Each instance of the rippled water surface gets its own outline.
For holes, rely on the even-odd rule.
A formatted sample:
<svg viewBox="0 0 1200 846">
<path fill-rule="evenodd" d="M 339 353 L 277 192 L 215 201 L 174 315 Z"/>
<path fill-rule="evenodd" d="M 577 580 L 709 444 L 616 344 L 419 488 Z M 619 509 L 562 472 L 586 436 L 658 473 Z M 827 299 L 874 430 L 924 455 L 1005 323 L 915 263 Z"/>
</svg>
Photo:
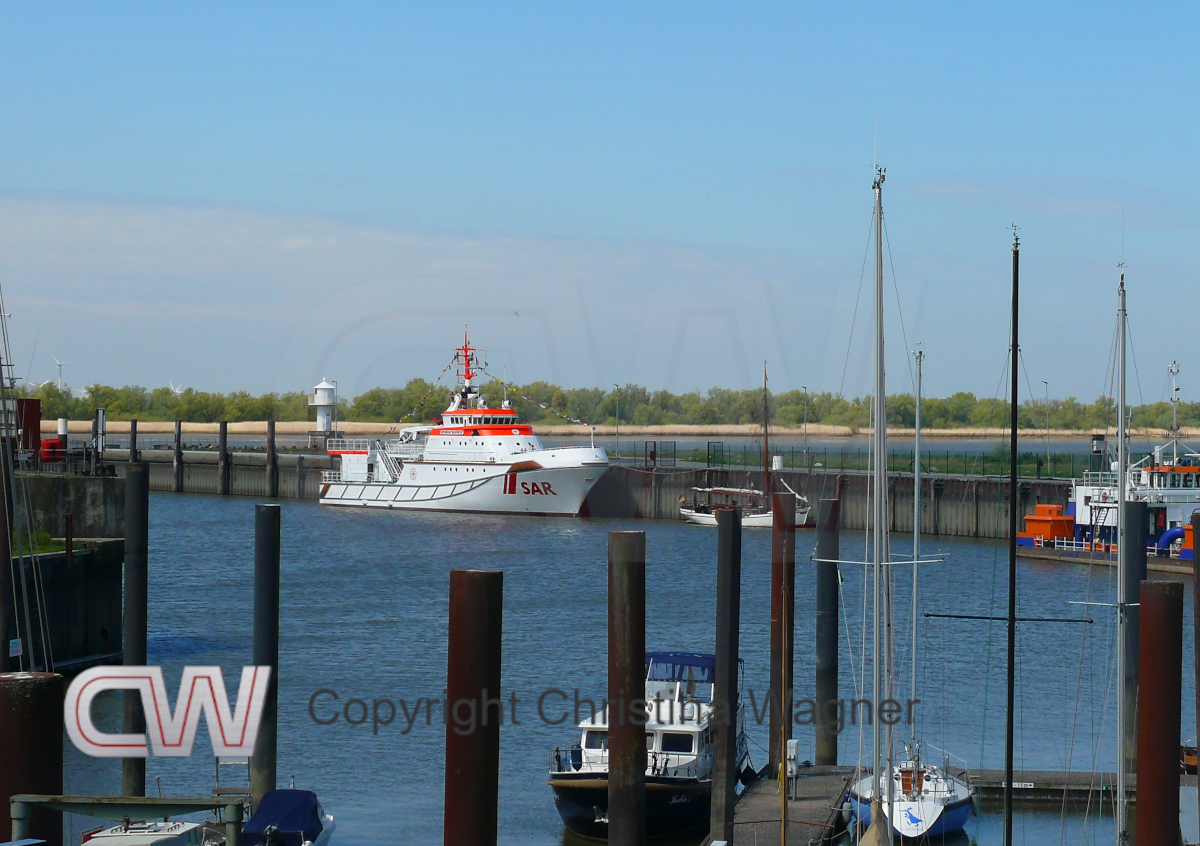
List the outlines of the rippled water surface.
<svg viewBox="0 0 1200 846">
<path fill-rule="evenodd" d="M 564 835 L 545 782 L 548 750 L 574 739 L 574 728 L 540 720 L 536 701 L 550 687 L 599 699 L 606 687 L 606 532 L 618 528 L 647 532 L 647 648 L 711 651 L 714 633 L 715 531 L 671 522 L 545 519 L 339 510 L 289 500 L 284 502 L 279 781 L 316 790 L 339 821 L 336 842 L 350 844 L 441 843 L 444 730 L 424 709 L 408 731 L 403 709 L 440 697 L 445 684 L 448 574 L 454 568 L 501 568 L 505 579 L 503 684 L 506 698 L 516 695 L 516 719 L 502 729 L 500 835 L 503 843 L 558 844 Z M 1022 616 L 1095 619 L 1094 624 L 1032 623 L 1021 626 L 1017 725 L 1018 768 L 1111 770 L 1114 760 L 1110 610 L 1067 605 L 1068 600 L 1106 602 L 1114 597 L 1113 573 L 1108 568 L 1029 562 L 1020 566 Z M 149 662 L 165 666 L 172 691 L 183 665 L 218 664 L 232 684 L 237 669 L 251 661 L 253 500 L 190 495 L 152 494 Z M 985 621 L 928 619 L 920 629 L 920 736 L 977 767 L 1002 768 L 1004 735 L 1004 625 Z M 1003 542 L 926 538 L 924 551 L 945 553 L 946 561 L 922 566 L 922 612 L 987 615 L 1005 613 L 1007 557 Z M 749 686 L 760 704 L 767 688 L 770 532 L 746 531 L 743 552 L 742 647 Z M 796 671 L 799 697 L 810 695 L 813 675 L 813 534 L 803 532 L 798 541 Z M 1074 814 L 1024 811 L 1018 821 L 1019 842 L 1031 844 L 1110 842 L 1112 826 Z M 215 771 L 203 727 L 192 759 L 150 759 L 148 789 L 166 794 L 209 794 Z M 392 700 L 400 714 L 392 725 L 316 724 L 308 709 L 314 693 L 324 688 L 346 700 Z M 851 697 L 861 668 L 862 572 L 845 566 L 841 695 Z M 67 749 L 69 792 L 117 792 L 119 767 Z M 908 694 L 910 567 L 896 567 L 897 642 L 900 699 Z M 1000 843 L 999 815 L 989 808 L 970 824 L 971 843 Z M 855 761 L 860 737 L 852 726 L 841 735 L 842 762 Z M 766 726 L 752 726 L 754 764 L 763 764 Z M 843 537 L 842 558 L 863 557 L 862 535 Z M 115 703 L 99 701 L 96 723 L 116 727 Z M 812 757 L 812 729 L 799 727 L 801 756 Z M 1186 614 L 1184 667 L 1191 667 L 1191 614 Z M 336 713 L 325 694 L 314 711 L 323 720 Z M 1194 736 L 1193 716 L 1184 711 L 1184 737 Z M 896 551 L 910 550 L 910 539 L 895 538 Z M 1184 702 L 1193 687 L 1185 672 Z"/>
</svg>

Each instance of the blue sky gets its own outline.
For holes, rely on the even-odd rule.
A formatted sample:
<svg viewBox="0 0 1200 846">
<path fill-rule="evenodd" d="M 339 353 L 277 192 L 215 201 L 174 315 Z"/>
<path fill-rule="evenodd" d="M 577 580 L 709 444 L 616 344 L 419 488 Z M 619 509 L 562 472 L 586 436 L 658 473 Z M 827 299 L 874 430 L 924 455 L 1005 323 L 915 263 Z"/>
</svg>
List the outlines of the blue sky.
<svg viewBox="0 0 1200 846">
<path fill-rule="evenodd" d="M 1144 400 L 1160 399 L 1167 363 L 1179 358 L 1185 395 L 1200 399 L 1195 320 L 1198 86 L 1195 7 L 1101 4 L 763 4 L 327 5 L 214 4 L 7 5 L 0 14 L 0 263 L 18 367 L 36 381 L 52 377 L 58 356 L 71 383 L 187 384 L 206 389 L 293 390 L 335 377 L 352 392 L 440 372 L 465 320 L 495 366 L 517 381 L 547 378 L 572 386 L 633 382 L 676 390 L 754 384 L 767 358 L 775 386 L 864 393 L 871 383 L 864 311 L 849 337 L 870 221 L 873 156 L 889 168 L 884 203 L 905 331 L 891 303 L 889 381 L 894 390 L 909 386 L 903 349 L 923 343 L 929 393 L 964 389 L 995 396 L 1004 361 L 1011 222 L 1021 226 L 1025 290 L 1023 349 L 1032 385 L 1091 399 L 1103 391 L 1123 230 L 1133 336 Z"/>
</svg>

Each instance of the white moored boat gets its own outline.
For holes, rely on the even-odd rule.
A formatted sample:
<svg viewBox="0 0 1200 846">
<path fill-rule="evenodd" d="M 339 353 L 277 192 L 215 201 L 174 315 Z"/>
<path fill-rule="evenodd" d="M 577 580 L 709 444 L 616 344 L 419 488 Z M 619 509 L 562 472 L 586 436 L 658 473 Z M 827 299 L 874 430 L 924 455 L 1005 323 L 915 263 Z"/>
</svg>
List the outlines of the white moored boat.
<svg viewBox="0 0 1200 846">
<path fill-rule="evenodd" d="M 441 420 L 442 425 L 407 427 L 394 439 L 330 439 L 327 444 L 328 454 L 340 456 L 340 469 L 324 472 L 320 504 L 418 510 L 575 516 L 579 513 L 589 490 L 609 466 L 604 449 L 595 446 L 544 448 L 530 425 L 519 423 L 516 412 L 506 400 L 500 408 L 489 408 L 473 381 L 479 369 L 478 352 L 464 336 L 464 344 L 455 351 L 461 382 Z"/>
<path fill-rule="evenodd" d="M 742 509 L 742 528 L 771 528 L 773 524 L 773 514 L 762 491 L 750 489 L 716 487 L 712 488 L 692 488 L 693 498 L 691 503 L 681 500 L 679 509 L 680 517 L 684 521 L 700 525 L 717 526 L 717 512 L 723 509 L 738 508 Z M 794 519 L 796 526 L 805 526 L 811 511 L 807 498 L 798 495 Z M 700 502 L 698 494 L 704 494 L 706 501 Z M 723 502 L 712 502 L 714 496 Z"/>
</svg>

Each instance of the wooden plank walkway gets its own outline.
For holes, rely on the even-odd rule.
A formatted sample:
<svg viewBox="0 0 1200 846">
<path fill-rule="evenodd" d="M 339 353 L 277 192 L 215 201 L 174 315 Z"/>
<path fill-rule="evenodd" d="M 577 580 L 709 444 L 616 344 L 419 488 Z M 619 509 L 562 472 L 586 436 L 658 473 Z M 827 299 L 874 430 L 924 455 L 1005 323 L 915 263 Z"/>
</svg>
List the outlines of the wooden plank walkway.
<svg viewBox="0 0 1200 846">
<path fill-rule="evenodd" d="M 843 795 L 853 771 L 853 767 L 815 766 L 801 769 L 793 784 L 788 805 L 788 845 L 793 846 L 811 846 L 837 834 L 843 827 L 840 818 L 840 807 Z M 776 780 L 757 780 L 741 794 L 735 808 L 735 814 L 733 846 L 763 846 L 780 843 L 781 798 Z"/>
</svg>

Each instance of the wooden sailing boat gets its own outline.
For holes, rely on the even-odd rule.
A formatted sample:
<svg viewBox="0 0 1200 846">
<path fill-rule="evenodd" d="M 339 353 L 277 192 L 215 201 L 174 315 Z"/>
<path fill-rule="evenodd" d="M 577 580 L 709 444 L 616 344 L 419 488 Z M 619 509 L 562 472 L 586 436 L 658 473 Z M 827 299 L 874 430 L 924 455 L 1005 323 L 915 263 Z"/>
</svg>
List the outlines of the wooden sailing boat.
<svg viewBox="0 0 1200 846">
<path fill-rule="evenodd" d="M 914 733 L 912 745 L 899 765 L 894 762 L 893 726 L 888 725 L 886 741 L 881 737 L 880 719 L 872 719 L 873 763 L 871 773 L 855 782 L 848 794 L 852 812 L 860 823 L 868 827 L 861 843 L 873 846 L 890 842 L 893 835 L 916 838 L 949 834 L 961 830 L 974 809 L 970 785 L 948 772 L 948 764 L 942 768 L 922 761 Z M 877 167 L 873 188 L 875 192 L 875 365 L 873 517 L 873 663 L 872 696 L 875 704 L 892 698 L 894 664 L 891 660 L 891 593 L 886 466 L 886 403 L 883 318 L 882 187 L 886 172 Z M 919 560 L 919 503 L 915 510 L 914 568 Z M 917 574 L 914 570 L 914 635 L 915 639 Z M 913 679 L 915 700 L 916 652 L 914 640 Z M 886 643 L 882 632 L 887 627 Z"/>
<path fill-rule="evenodd" d="M 764 362 L 763 401 L 763 461 L 764 487 L 762 491 L 749 488 L 719 487 L 695 487 L 691 489 L 692 501 L 680 498 L 679 510 L 680 518 L 684 521 L 701 525 L 716 526 L 717 522 L 716 512 L 724 508 L 742 508 L 742 528 L 771 528 L 773 524 L 773 495 L 774 491 L 769 444 L 769 411 L 766 362 Z M 806 526 L 811 510 L 807 497 L 797 494 L 783 481 L 784 486 L 797 497 L 793 525 Z"/>
</svg>

